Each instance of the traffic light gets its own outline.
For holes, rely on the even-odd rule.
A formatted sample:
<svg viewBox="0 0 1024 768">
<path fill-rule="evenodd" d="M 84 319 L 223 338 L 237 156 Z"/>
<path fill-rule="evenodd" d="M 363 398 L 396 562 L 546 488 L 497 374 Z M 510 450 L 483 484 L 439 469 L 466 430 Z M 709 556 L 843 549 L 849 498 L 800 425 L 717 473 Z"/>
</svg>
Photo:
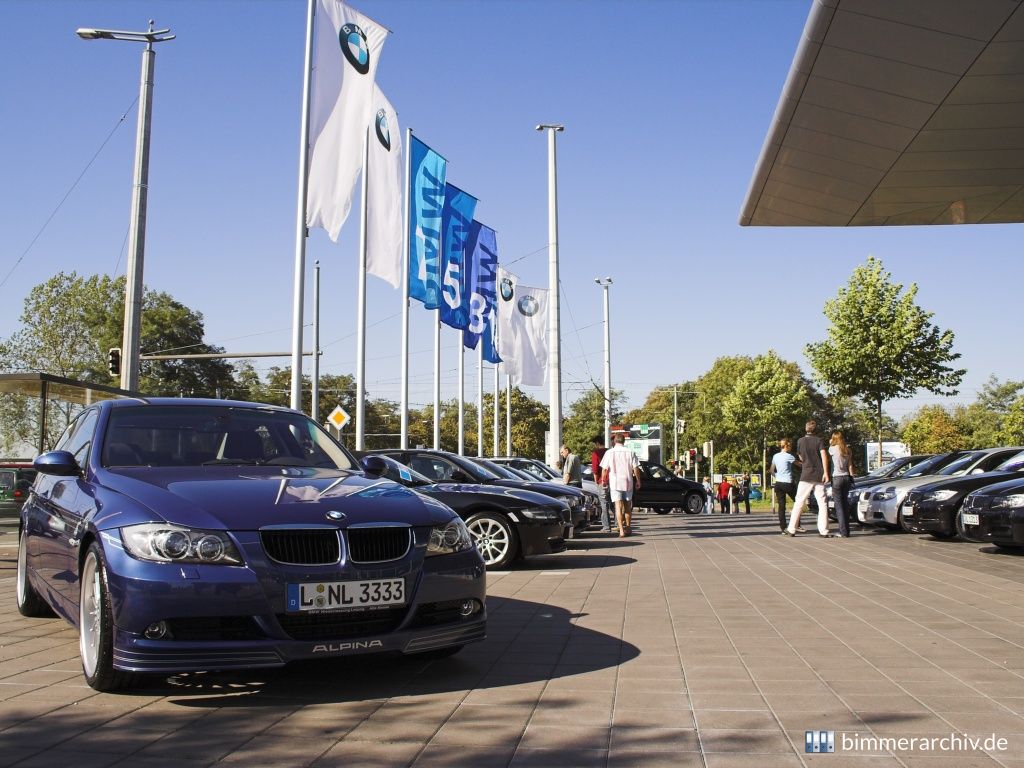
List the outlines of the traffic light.
<svg viewBox="0 0 1024 768">
<path fill-rule="evenodd" d="M 121 348 L 114 347 L 109 349 L 108 354 L 108 372 L 113 377 L 119 377 L 121 372 Z"/>
<path fill-rule="evenodd" d="M 689 471 L 692 467 L 692 451 L 688 450 L 683 455 L 685 469 Z"/>
</svg>

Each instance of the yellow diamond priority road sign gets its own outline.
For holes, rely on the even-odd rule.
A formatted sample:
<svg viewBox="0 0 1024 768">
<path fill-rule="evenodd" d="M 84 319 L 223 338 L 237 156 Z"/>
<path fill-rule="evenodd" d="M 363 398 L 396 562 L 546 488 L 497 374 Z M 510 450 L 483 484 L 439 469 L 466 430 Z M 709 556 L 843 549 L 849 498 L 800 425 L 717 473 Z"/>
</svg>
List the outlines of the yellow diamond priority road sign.
<svg viewBox="0 0 1024 768">
<path fill-rule="evenodd" d="M 330 423 L 339 431 L 349 422 L 350 418 L 349 414 L 339 405 L 333 410 L 327 418 Z"/>
</svg>

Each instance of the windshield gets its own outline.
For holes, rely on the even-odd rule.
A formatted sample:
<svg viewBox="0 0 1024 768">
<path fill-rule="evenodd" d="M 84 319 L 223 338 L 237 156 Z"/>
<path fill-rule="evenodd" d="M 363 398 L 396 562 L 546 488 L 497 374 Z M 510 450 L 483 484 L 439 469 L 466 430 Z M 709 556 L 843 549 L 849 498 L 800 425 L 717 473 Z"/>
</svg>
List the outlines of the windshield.
<svg viewBox="0 0 1024 768">
<path fill-rule="evenodd" d="M 903 475 L 904 478 L 910 478 L 923 476 L 935 473 L 942 467 L 963 454 L 941 454 L 924 461 L 914 467 Z"/>
<path fill-rule="evenodd" d="M 1014 455 L 996 467 L 996 471 L 1017 471 L 1024 468 L 1024 451 Z"/>
<path fill-rule="evenodd" d="M 482 459 L 473 459 L 470 463 L 484 472 L 493 474 L 489 479 L 499 478 L 502 479 L 511 479 L 520 480 L 523 478 L 510 469 L 494 462 Z"/>
<path fill-rule="evenodd" d="M 378 456 L 385 462 L 386 470 L 383 477 L 409 487 L 433 484 L 434 481 L 405 465 L 390 457 L 384 456 Z"/>
<path fill-rule="evenodd" d="M 102 454 L 102 466 L 135 466 L 168 467 L 215 465 L 268 465 L 352 469 L 356 467 L 350 456 L 314 422 L 302 414 L 288 411 L 228 406 L 160 405 L 142 405 L 111 409 Z"/>
<path fill-rule="evenodd" d="M 478 460 L 472 460 L 460 457 L 460 460 L 456 460 L 459 467 L 474 479 L 480 481 L 487 481 L 497 479 L 509 479 L 504 475 L 490 469 Z"/>
<path fill-rule="evenodd" d="M 547 481 L 551 478 L 538 466 L 532 463 L 528 463 L 520 467 L 514 467 L 514 469 L 522 474 L 528 475 L 533 480 Z M 501 466 L 509 466 L 504 464 Z"/>
<path fill-rule="evenodd" d="M 942 468 L 937 474 L 944 476 L 954 476 L 962 474 L 978 459 L 977 455 L 973 453 L 968 453 Z"/>
<path fill-rule="evenodd" d="M 516 468 L 530 473 L 542 476 L 545 480 L 549 478 L 556 479 L 561 479 L 562 477 L 556 470 L 541 462 L 530 462 L 528 466 L 518 467 Z"/>
<path fill-rule="evenodd" d="M 886 477 L 902 463 L 906 463 L 906 460 L 901 458 L 888 463 L 869 472 L 867 476 L 871 478 L 879 478 Z"/>
</svg>

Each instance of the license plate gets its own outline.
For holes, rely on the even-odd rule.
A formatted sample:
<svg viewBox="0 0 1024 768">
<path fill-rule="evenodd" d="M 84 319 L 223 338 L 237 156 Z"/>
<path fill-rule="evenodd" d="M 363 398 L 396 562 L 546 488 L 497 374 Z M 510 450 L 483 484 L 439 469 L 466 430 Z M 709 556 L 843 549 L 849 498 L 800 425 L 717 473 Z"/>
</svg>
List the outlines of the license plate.
<svg viewBox="0 0 1024 768">
<path fill-rule="evenodd" d="M 962 516 L 962 521 L 964 525 L 979 525 L 980 523 L 979 514 L 963 513 Z"/>
<path fill-rule="evenodd" d="M 912 517 L 914 514 L 914 505 L 905 505 L 903 508 L 903 517 Z"/>
<path fill-rule="evenodd" d="M 367 607 L 404 605 L 406 601 L 404 579 L 287 584 L 287 612 L 325 611 L 369 608 Z"/>
</svg>

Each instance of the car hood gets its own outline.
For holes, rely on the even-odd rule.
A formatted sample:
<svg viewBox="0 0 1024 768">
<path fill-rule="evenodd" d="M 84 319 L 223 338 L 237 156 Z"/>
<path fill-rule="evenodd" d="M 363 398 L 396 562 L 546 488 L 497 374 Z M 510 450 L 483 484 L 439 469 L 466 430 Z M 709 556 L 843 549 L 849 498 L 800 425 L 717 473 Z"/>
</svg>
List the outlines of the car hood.
<svg viewBox="0 0 1024 768">
<path fill-rule="evenodd" d="M 582 498 L 582 490 L 557 483 L 535 482 L 501 478 L 493 481 L 489 485 L 535 492 L 548 496 L 574 496 Z"/>
<path fill-rule="evenodd" d="M 459 493 L 478 494 L 495 497 L 500 497 L 508 502 L 514 507 L 558 505 L 564 506 L 564 502 L 534 491 L 494 485 L 438 483 L 417 487 L 416 491 L 424 494 L 441 496 L 450 493 Z"/>
<path fill-rule="evenodd" d="M 1001 470 L 952 478 L 930 483 L 925 486 L 915 489 L 924 493 L 939 490 L 954 490 L 960 493 L 966 493 L 976 489 L 1016 478 L 1021 478 L 1024 472 L 1017 470 L 1013 471 Z"/>
<path fill-rule="evenodd" d="M 902 479 L 891 481 L 887 481 L 874 485 L 871 490 L 878 491 L 888 488 L 893 488 L 898 492 L 907 492 L 918 487 L 949 479 L 954 479 L 938 475 L 926 475 L 919 477 Z"/>
<path fill-rule="evenodd" d="M 972 495 L 990 497 L 1005 495 L 1015 494 L 1024 492 L 1024 477 L 1017 476 L 1015 472 L 1015 476 L 1010 479 L 1006 479 L 998 483 L 986 486 L 976 491 Z"/>
<path fill-rule="evenodd" d="M 211 466 L 182 468 L 136 467 L 101 470 L 100 484 L 118 496 L 105 497 L 96 519 L 97 527 L 102 529 L 149 520 L 164 520 L 192 527 L 214 529 L 253 530 L 270 525 L 337 522 L 339 527 L 366 522 L 396 522 L 414 525 L 433 525 L 450 519 L 452 511 L 440 502 L 415 493 L 392 481 L 372 478 L 350 471 L 311 468 L 238 466 Z M 329 512 L 345 514 L 340 520 Z"/>
</svg>

